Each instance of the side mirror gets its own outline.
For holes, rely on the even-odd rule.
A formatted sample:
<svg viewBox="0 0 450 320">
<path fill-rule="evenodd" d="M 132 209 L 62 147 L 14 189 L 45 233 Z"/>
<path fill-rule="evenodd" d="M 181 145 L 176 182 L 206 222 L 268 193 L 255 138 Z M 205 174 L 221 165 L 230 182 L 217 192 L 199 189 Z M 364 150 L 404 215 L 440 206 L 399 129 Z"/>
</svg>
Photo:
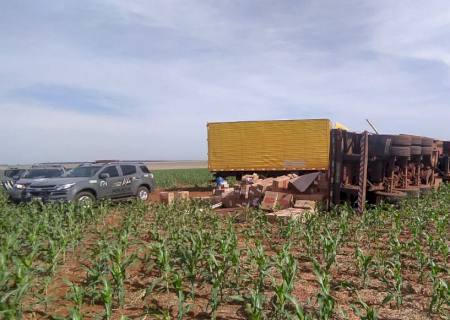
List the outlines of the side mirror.
<svg viewBox="0 0 450 320">
<path fill-rule="evenodd" d="M 108 173 L 101 173 L 99 176 L 100 179 L 105 179 L 110 178 L 110 174 Z"/>
</svg>

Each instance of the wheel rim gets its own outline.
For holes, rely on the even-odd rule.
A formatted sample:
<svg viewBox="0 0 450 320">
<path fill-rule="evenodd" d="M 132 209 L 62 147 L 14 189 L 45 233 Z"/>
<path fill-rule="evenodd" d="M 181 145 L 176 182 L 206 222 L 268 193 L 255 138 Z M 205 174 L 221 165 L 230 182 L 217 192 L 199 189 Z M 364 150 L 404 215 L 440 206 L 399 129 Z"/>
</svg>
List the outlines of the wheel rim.
<svg viewBox="0 0 450 320">
<path fill-rule="evenodd" d="M 140 200 L 145 201 L 148 199 L 148 192 L 145 190 L 140 190 L 138 196 Z"/>
<path fill-rule="evenodd" d="M 92 206 L 93 202 L 92 198 L 88 196 L 81 196 L 78 200 L 78 202 L 82 207 L 87 208 Z"/>
</svg>

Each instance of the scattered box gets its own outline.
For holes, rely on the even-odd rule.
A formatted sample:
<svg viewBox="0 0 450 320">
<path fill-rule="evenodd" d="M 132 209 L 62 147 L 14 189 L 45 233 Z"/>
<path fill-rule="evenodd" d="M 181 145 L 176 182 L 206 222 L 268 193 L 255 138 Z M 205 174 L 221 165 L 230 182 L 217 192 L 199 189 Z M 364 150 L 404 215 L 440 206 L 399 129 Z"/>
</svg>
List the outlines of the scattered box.
<svg viewBox="0 0 450 320">
<path fill-rule="evenodd" d="M 267 216 L 269 222 L 276 222 L 280 220 L 288 221 L 294 219 L 302 221 L 300 222 L 305 222 L 307 216 L 308 217 L 311 213 L 311 211 L 303 209 L 295 208 L 288 208 L 276 212 L 268 213 L 266 214 L 266 218 Z"/>
<path fill-rule="evenodd" d="M 262 193 L 265 193 L 266 191 L 270 191 L 271 187 L 272 188 L 274 178 L 269 178 L 267 179 L 261 180 L 254 184 Z"/>
<path fill-rule="evenodd" d="M 253 185 L 247 184 L 242 186 L 241 185 L 240 193 L 243 198 L 247 200 L 249 196 L 249 191 L 252 186 Z"/>
<path fill-rule="evenodd" d="M 316 203 L 315 201 L 305 200 L 297 200 L 296 202 L 295 200 L 294 208 L 304 209 L 314 211 L 316 207 Z"/>
<path fill-rule="evenodd" d="M 189 191 L 177 191 L 179 192 L 175 192 L 175 200 L 189 200 L 189 195 L 190 195 Z"/>
<path fill-rule="evenodd" d="M 282 176 L 278 177 L 273 180 L 273 188 L 276 190 L 284 190 L 288 189 L 289 181 L 292 179 L 288 176 Z"/>
<path fill-rule="evenodd" d="M 278 199 L 278 197 L 279 193 L 271 191 L 266 191 L 263 200 L 261 204 L 261 209 L 266 210 L 274 210 L 276 206 Z"/>
<path fill-rule="evenodd" d="M 214 195 L 218 196 L 222 196 L 224 194 L 234 191 L 234 188 L 229 188 L 229 187 L 227 188 L 223 188 L 215 189 L 214 191 Z"/>
<path fill-rule="evenodd" d="M 267 191 L 269 192 L 266 192 L 263 200 L 261 204 L 261 209 L 266 210 L 274 210 L 278 208 L 284 209 L 292 206 L 293 196 L 292 194 L 283 193 L 279 192 Z"/>
<path fill-rule="evenodd" d="M 238 192 L 234 191 L 222 196 L 222 200 L 223 206 L 227 208 L 231 208 L 236 207 L 239 202 L 240 198 L 240 192 Z"/>
<path fill-rule="evenodd" d="M 174 202 L 175 198 L 175 194 L 172 192 L 160 192 L 160 202 L 161 202 L 165 204 L 172 204 Z"/>
<path fill-rule="evenodd" d="M 289 208 L 292 207 L 293 201 L 293 195 L 291 194 L 279 193 L 277 205 L 278 208 L 283 209 Z"/>
</svg>

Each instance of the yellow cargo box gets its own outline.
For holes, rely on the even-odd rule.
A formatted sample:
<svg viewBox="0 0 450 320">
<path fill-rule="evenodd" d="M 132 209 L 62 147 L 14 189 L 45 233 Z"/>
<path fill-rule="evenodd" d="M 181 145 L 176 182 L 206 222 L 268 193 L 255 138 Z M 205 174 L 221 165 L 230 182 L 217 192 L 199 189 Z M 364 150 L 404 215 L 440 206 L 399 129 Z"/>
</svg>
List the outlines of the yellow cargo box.
<svg viewBox="0 0 450 320">
<path fill-rule="evenodd" d="M 330 133 L 332 126 L 332 121 L 325 119 L 316 120 L 293 120 L 232 122 L 208 123 L 208 162 L 209 170 L 213 172 L 228 171 L 304 171 L 329 170 Z"/>
</svg>

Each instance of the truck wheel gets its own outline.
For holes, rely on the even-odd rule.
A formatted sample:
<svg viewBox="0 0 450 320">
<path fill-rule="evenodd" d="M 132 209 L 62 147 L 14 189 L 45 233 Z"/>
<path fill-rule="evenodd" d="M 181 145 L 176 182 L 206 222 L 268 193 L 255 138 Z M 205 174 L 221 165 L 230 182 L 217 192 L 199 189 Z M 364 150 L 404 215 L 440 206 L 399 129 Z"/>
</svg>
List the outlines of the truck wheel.
<svg viewBox="0 0 450 320">
<path fill-rule="evenodd" d="M 147 201 L 149 197 L 149 193 L 150 193 L 148 188 L 144 186 L 142 186 L 138 188 L 136 196 L 137 196 L 138 200 L 145 201 Z"/>
<path fill-rule="evenodd" d="M 425 147 L 432 147 L 434 142 L 434 140 L 430 138 L 423 138 L 422 141 L 422 146 Z"/>
<path fill-rule="evenodd" d="M 426 155 L 427 156 L 432 155 L 433 151 L 433 147 L 422 147 L 422 155 Z"/>
<path fill-rule="evenodd" d="M 396 136 L 392 136 L 392 145 L 397 146 L 411 146 L 412 144 L 412 137 L 407 135 L 394 135 Z"/>
<path fill-rule="evenodd" d="M 391 155 L 401 157 L 410 157 L 411 155 L 411 147 L 406 147 L 395 146 L 391 147 Z"/>
<path fill-rule="evenodd" d="M 80 192 L 75 196 L 74 201 L 74 202 L 82 207 L 87 208 L 92 207 L 95 201 L 95 196 L 90 192 L 89 192 L 83 191 L 85 192 Z"/>
<path fill-rule="evenodd" d="M 421 155 L 422 155 L 422 147 L 420 146 L 414 145 L 412 146 L 411 147 L 411 155 L 416 155 L 414 156 Z"/>
<path fill-rule="evenodd" d="M 422 146 L 422 137 L 418 136 L 411 136 L 412 140 L 412 145 L 415 146 Z"/>
</svg>

